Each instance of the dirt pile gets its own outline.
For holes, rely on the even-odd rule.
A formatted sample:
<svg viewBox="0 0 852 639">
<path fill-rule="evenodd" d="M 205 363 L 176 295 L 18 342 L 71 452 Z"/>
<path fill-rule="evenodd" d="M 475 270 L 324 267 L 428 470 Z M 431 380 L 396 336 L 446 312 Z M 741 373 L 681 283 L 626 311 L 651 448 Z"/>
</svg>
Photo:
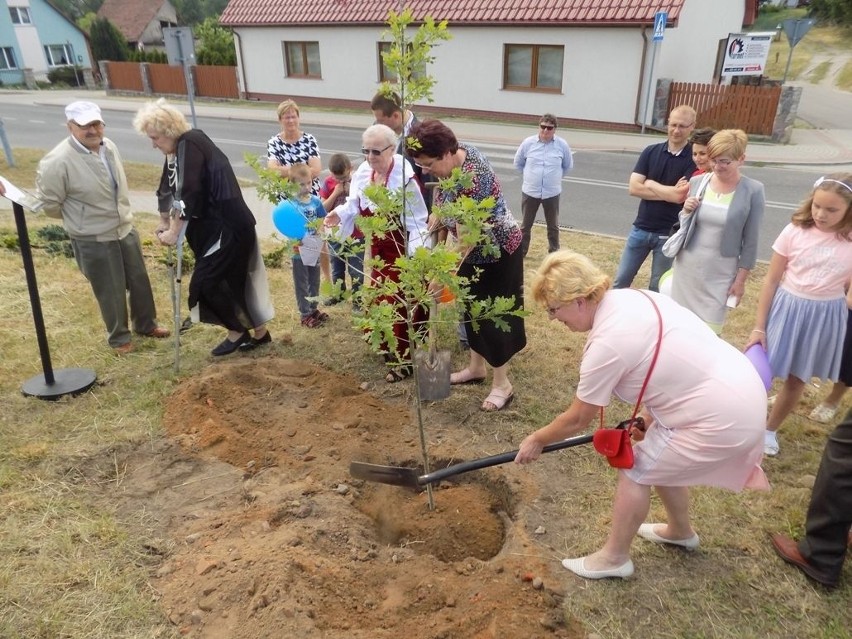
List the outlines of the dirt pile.
<svg viewBox="0 0 852 639">
<path fill-rule="evenodd" d="M 416 431 L 405 407 L 390 405 L 364 391 L 355 379 L 339 376 L 307 362 L 273 358 L 215 364 L 181 386 L 168 401 L 164 423 L 174 442 L 160 442 L 154 456 L 145 450 L 145 465 L 128 460 L 128 512 L 144 503 L 168 540 L 151 552 L 163 557 L 151 582 L 172 622 L 187 636 L 210 638 L 454 638 L 571 637 L 580 635 L 562 622 L 560 580 L 549 572 L 553 561 L 541 556 L 527 536 L 519 505 L 533 489 L 519 481 L 507 482 L 497 470 L 475 472 L 434 488 L 435 510 L 430 510 L 426 493 L 352 479 L 347 470 L 351 460 L 413 466 L 419 458 Z"/>
</svg>

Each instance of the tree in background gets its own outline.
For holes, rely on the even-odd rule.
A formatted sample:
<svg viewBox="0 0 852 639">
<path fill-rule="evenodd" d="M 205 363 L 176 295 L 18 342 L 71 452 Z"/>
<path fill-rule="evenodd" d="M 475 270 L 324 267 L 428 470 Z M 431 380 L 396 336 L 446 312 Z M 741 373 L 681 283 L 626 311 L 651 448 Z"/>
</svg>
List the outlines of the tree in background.
<svg viewBox="0 0 852 639">
<path fill-rule="evenodd" d="M 852 26 L 852 2 L 849 0 L 813 0 L 810 4 L 810 14 L 824 22 L 830 22 L 842 26 Z"/>
<path fill-rule="evenodd" d="M 102 5 L 104 0 L 52 0 L 51 3 L 64 14 L 74 21 L 77 21 L 88 13 L 96 13 Z"/>
<path fill-rule="evenodd" d="M 202 1 L 203 0 L 172 0 L 177 12 L 179 24 L 188 25 L 196 25 L 202 22 L 208 14 Z"/>
<path fill-rule="evenodd" d="M 122 61 L 128 60 L 130 52 L 127 40 L 115 26 L 105 18 L 97 18 L 92 22 L 89 34 L 92 53 L 95 60 Z"/>
<path fill-rule="evenodd" d="M 236 53 L 233 35 L 231 31 L 220 26 L 216 17 L 209 17 L 193 30 L 197 42 L 196 55 L 197 63 L 203 65 L 236 66 Z"/>
</svg>

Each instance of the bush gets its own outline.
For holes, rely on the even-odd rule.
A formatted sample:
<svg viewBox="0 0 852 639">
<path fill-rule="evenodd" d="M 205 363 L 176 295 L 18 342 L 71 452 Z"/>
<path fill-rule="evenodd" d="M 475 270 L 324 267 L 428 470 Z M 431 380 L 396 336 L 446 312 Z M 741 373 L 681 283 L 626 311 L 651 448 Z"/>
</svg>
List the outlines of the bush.
<svg viewBox="0 0 852 639">
<path fill-rule="evenodd" d="M 79 69 L 73 66 L 61 66 L 50 70 L 48 73 L 48 80 L 52 85 L 61 84 L 72 86 L 79 86 L 83 84 L 82 78 Z"/>
</svg>

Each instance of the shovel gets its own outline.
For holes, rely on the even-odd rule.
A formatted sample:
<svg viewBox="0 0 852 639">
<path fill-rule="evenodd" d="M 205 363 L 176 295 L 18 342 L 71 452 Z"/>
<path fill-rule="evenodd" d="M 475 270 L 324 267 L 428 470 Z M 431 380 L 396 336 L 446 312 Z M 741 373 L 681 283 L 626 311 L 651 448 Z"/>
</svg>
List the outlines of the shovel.
<svg viewBox="0 0 852 639">
<path fill-rule="evenodd" d="M 434 483 L 455 475 L 513 461 L 519 451 L 516 450 L 483 458 L 471 460 L 443 468 L 424 475 L 419 475 L 417 469 L 405 467 L 385 466 L 353 461 L 350 465 L 350 473 L 354 478 L 387 484 L 414 488 Z M 585 435 L 571 438 L 547 445 L 541 451 L 545 453 L 586 444 L 592 442 L 593 435 Z"/>
<path fill-rule="evenodd" d="M 436 340 L 434 324 L 437 316 L 437 303 L 434 298 L 430 304 L 429 335 L 429 350 L 419 349 L 414 352 L 414 360 L 419 397 L 423 401 L 435 401 L 445 399 L 450 396 L 450 354 L 449 350 L 436 351 Z"/>
</svg>

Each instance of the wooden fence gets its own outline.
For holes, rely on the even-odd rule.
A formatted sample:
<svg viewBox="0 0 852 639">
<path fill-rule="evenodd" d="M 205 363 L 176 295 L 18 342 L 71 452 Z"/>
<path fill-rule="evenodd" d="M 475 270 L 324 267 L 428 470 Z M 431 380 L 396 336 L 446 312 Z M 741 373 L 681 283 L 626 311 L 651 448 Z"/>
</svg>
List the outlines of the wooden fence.
<svg viewBox="0 0 852 639">
<path fill-rule="evenodd" d="M 166 94 L 171 95 L 187 95 L 187 88 L 182 67 L 163 64 L 126 62 L 104 62 L 108 90 L 142 93 L 148 95 Z M 236 99 L 240 97 L 236 67 L 221 66 L 196 65 L 189 68 L 192 74 L 195 91 L 195 95 L 199 97 Z"/>
<path fill-rule="evenodd" d="M 735 128 L 742 129 L 752 135 L 771 136 L 782 91 L 781 86 L 766 86 L 724 85 L 673 82 L 670 90 L 667 113 L 676 106 L 684 104 L 694 107 L 698 115 L 697 122 L 699 127 L 710 127 L 716 129 Z"/>
</svg>

